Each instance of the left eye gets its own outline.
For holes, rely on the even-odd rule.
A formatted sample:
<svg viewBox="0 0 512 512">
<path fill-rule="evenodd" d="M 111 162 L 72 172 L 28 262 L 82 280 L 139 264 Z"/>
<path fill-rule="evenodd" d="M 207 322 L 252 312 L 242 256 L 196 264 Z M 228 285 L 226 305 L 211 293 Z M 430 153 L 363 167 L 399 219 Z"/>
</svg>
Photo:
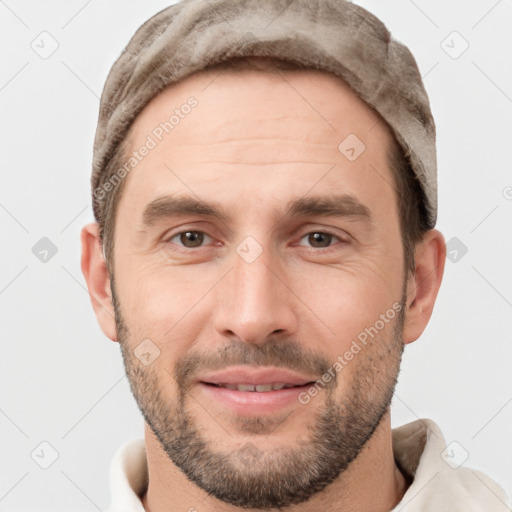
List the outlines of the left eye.
<svg viewBox="0 0 512 512">
<path fill-rule="evenodd" d="M 211 238 L 203 232 L 197 231 L 186 231 L 179 233 L 168 240 L 171 242 L 177 238 L 178 238 L 180 243 L 187 248 L 193 248 L 201 246 L 203 241 L 204 241 L 205 237 Z"/>
<path fill-rule="evenodd" d="M 332 234 L 325 232 L 317 231 L 319 232 L 312 232 L 307 234 L 300 239 L 302 240 L 306 237 L 313 247 L 320 248 L 325 248 L 330 246 L 333 239 L 340 241 L 340 238 Z"/>
</svg>

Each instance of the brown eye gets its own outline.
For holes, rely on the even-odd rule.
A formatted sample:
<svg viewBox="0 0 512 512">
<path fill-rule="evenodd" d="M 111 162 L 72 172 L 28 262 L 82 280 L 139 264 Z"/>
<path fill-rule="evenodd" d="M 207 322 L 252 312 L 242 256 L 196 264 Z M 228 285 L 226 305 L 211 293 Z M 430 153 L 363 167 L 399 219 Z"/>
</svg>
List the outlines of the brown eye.
<svg viewBox="0 0 512 512">
<path fill-rule="evenodd" d="M 203 234 L 199 232 L 188 231 L 180 234 L 180 240 L 184 246 L 189 247 L 199 247 L 202 243 L 204 238 Z"/>
<path fill-rule="evenodd" d="M 193 248 L 200 247 L 203 243 L 205 237 L 205 233 L 198 231 L 184 231 L 174 235 L 169 241 L 177 240 L 177 242 L 173 242 L 186 248 Z M 209 238 L 207 234 L 206 237 Z"/>
<path fill-rule="evenodd" d="M 302 239 L 307 238 L 308 242 L 311 247 L 320 248 L 326 248 L 330 246 L 334 238 L 339 239 L 336 236 L 329 233 L 323 232 L 312 232 L 302 237 Z"/>
</svg>

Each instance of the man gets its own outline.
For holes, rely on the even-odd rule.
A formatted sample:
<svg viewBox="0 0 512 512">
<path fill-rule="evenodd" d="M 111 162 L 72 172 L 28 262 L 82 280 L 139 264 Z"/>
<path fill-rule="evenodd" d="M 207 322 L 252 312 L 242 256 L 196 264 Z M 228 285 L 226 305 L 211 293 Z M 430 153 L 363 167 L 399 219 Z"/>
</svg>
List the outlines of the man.
<svg viewBox="0 0 512 512">
<path fill-rule="evenodd" d="M 346 1 L 233 0 L 185 0 L 155 15 L 139 29 L 110 72 L 102 97 L 95 144 L 92 183 L 96 223 L 83 227 L 82 268 L 100 325 L 108 338 L 119 342 L 131 388 L 145 421 L 145 441 L 135 440 L 120 448 L 112 464 L 112 512 L 200 510 L 386 511 L 507 510 L 506 496 L 496 483 L 477 471 L 452 467 L 442 458 L 446 445 L 438 426 L 428 418 L 391 430 L 390 407 L 404 346 L 418 339 L 428 323 L 442 279 L 446 250 L 443 237 L 437 229 L 435 126 L 415 59 L 372 14 Z"/>
</svg>

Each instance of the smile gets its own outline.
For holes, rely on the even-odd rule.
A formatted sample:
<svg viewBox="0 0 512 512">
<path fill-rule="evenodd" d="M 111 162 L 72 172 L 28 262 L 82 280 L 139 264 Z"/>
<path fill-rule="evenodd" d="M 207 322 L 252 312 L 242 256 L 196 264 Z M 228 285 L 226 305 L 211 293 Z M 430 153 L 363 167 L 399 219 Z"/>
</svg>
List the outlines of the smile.
<svg viewBox="0 0 512 512">
<path fill-rule="evenodd" d="M 298 387 L 298 385 L 283 383 L 260 384 L 256 385 L 252 384 L 220 383 L 204 383 L 207 384 L 232 390 L 251 392 L 266 392 L 280 390 L 286 388 Z"/>
<path fill-rule="evenodd" d="M 292 408 L 303 407 L 299 400 L 299 395 L 309 388 L 316 380 L 315 375 L 301 374 L 289 369 L 274 367 L 259 367 L 242 365 L 225 368 L 220 371 L 204 373 L 197 381 L 198 387 L 207 399 L 209 403 L 223 411 L 230 411 L 242 416 L 255 416 L 276 414 Z"/>
</svg>

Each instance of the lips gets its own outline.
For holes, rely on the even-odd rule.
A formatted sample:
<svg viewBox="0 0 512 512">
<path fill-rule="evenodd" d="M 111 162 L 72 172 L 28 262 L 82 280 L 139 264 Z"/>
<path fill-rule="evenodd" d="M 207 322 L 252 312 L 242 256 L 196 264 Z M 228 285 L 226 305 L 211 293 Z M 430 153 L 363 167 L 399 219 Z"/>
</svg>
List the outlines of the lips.
<svg viewBox="0 0 512 512">
<path fill-rule="evenodd" d="M 251 392 L 267 392 L 280 390 L 286 388 L 305 386 L 315 381 L 315 379 L 308 376 L 303 376 L 292 371 L 278 368 L 244 367 L 232 367 L 221 372 L 211 373 L 203 376 L 200 380 L 201 383 L 228 389 L 233 390 Z"/>
<path fill-rule="evenodd" d="M 203 374 L 197 381 L 198 388 L 211 405 L 218 408 L 222 413 L 228 410 L 235 414 L 247 417 L 256 417 L 266 415 L 281 414 L 286 410 L 302 407 L 298 399 L 299 395 L 306 391 L 308 387 L 316 381 L 315 376 L 300 374 L 290 370 L 274 367 L 263 367 L 242 365 L 228 368 L 221 371 Z"/>
<path fill-rule="evenodd" d="M 232 390 L 242 391 L 257 392 L 265 392 L 274 391 L 286 388 L 297 387 L 297 386 L 289 384 L 283 383 L 259 384 L 258 385 L 239 383 L 234 384 L 229 383 L 215 384 L 209 383 L 205 383 L 220 387 L 225 388 Z"/>
</svg>

